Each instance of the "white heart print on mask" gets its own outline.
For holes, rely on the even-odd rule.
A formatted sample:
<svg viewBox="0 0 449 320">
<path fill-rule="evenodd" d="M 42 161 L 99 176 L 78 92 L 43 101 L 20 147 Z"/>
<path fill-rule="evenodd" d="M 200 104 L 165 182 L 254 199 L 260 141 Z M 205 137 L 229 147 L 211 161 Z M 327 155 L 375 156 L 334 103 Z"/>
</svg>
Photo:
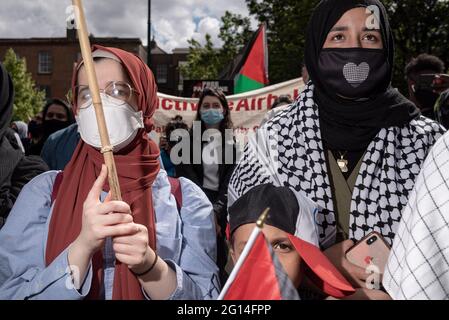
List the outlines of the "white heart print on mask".
<svg viewBox="0 0 449 320">
<path fill-rule="evenodd" d="M 343 73 L 345 78 L 348 82 L 349 84 L 355 88 L 359 86 L 368 78 L 370 70 L 370 66 L 365 62 L 363 62 L 358 65 L 354 63 L 350 62 L 345 65 L 343 69 Z"/>
</svg>

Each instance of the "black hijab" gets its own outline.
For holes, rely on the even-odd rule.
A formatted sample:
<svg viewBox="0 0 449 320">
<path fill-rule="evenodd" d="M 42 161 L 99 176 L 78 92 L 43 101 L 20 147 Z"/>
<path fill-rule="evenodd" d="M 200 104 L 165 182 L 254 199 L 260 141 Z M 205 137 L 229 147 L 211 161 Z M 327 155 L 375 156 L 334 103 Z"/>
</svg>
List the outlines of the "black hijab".
<svg viewBox="0 0 449 320">
<path fill-rule="evenodd" d="M 8 73 L 0 62 L 0 140 L 2 139 L 7 129 L 10 125 L 12 119 L 13 107 L 13 103 L 14 91 L 12 81 Z"/>
<path fill-rule="evenodd" d="M 315 9 L 308 26 L 305 51 L 306 66 L 315 87 L 314 94 L 314 99 L 318 106 L 319 110 L 322 138 L 325 146 L 331 150 L 348 151 L 365 151 L 369 144 L 379 132 L 383 128 L 395 126 L 402 127 L 419 116 L 419 109 L 395 89 L 391 87 L 391 83 L 394 60 L 394 42 L 392 33 L 385 8 L 379 0 L 322 0 Z M 381 93 L 364 102 L 344 100 L 327 92 L 321 80 L 318 65 L 319 56 L 328 34 L 332 28 L 347 11 L 359 7 L 367 7 L 375 4 L 379 9 L 382 40 L 388 63 L 388 72 L 382 84 Z"/>
<path fill-rule="evenodd" d="M 0 194 L 4 192 L 3 188 L 7 185 L 9 185 L 11 175 L 15 168 L 22 158 L 24 156 L 15 139 L 14 132 L 9 128 L 12 118 L 13 110 L 14 90 L 11 78 L 2 64 L 0 64 Z"/>
</svg>

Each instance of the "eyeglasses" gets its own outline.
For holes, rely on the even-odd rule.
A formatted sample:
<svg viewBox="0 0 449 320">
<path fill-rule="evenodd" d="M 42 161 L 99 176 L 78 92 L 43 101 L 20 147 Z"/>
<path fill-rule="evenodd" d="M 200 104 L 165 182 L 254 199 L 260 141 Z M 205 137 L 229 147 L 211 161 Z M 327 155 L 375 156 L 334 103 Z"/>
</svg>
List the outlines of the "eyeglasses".
<svg viewBox="0 0 449 320">
<path fill-rule="evenodd" d="M 139 92 L 132 88 L 128 83 L 121 81 L 109 81 L 104 89 L 100 89 L 100 92 L 103 92 L 106 96 L 110 103 L 117 105 L 122 105 L 130 101 L 133 93 L 139 96 Z M 67 95 L 67 99 L 73 104 L 75 102 L 77 107 L 81 109 L 89 106 L 92 102 L 92 96 L 88 85 L 77 85 L 74 91 L 75 95 L 73 98 L 71 89 Z"/>
</svg>

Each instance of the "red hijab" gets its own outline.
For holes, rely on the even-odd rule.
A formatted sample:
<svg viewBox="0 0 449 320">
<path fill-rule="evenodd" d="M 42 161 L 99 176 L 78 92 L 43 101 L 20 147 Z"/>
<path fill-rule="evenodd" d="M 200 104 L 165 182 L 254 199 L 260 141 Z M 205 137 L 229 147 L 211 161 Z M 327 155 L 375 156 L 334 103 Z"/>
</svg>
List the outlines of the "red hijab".
<svg viewBox="0 0 449 320">
<path fill-rule="evenodd" d="M 146 132 L 151 130 L 152 124 L 151 118 L 155 111 L 157 104 L 157 88 L 153 74 L 144 62 L 135 55 L 120 49 L 94 46 L 93 51 L 100 49 L 111 53 L 119 58 L 132 83 L 133 88 L 137 91 L 138 108 L 142 111 L 144 116 L 145 130 L 141 130 L 133 142 L 122 151 L 114 156 L 116 164 L 123 200 L 131 206 L 135 223 L 146 226 L 149 234 L 149 243 L 152 249 L 156 248 L 155 216 L 152 199 L 152 185 L 160 169 L 158 158 L 159 154 L 159 147 L 148 138 Z M 64 178 L 53 211 L 49 228 L 46 252 L 46 260 L 47 266 L 77 238 L 81 230 L 83 205 L 88 193 L 99 174 L 104 161 L 101 153 L 81 140 L 64 172 Z M 127 266 L 116 261 L 113 289 L 113 299 L 143 299 L 141 288 L 137 278 L 132 274 Z M 103 268 L 102 250 L 95 254 L 93 261 L 93 278 L 89 298 L 98 299 L 102 282 Z M 74 91 L 78 72 L 74 71 L 72 81 L 72 91 Z M 106 192 L 110 187 L 106 186 Z"/>
</svg>

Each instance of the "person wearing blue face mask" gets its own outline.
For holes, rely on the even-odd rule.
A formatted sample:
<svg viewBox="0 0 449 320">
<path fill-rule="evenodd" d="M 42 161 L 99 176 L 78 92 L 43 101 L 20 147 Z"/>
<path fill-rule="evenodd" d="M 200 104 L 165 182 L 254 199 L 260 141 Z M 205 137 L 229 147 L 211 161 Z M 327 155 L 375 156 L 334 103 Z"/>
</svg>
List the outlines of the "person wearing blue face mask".
<svg viewBox="0 0 449 320">
<path fill-rule="evenodd" d="M 354 265 L 346 259 L 345 252 L 357 242 L 375 230 L 380 233 L 389 245 L 393 243 L 405 207 L 425 159 L 432 146 L 445 131 L 438 123 L 421 116 L 418 108 L 391 86 L 394 57 L 393 31 L 390 27 L 385 7 L 379 0 L 322 0 L 314 10 L 306 33 L 305 60 L 310 79 L 305 89 L 292 107 L 284 111 L 259 129 L 257 139 L 250 140 L 238 165 L 231 178 L 228 192 L 230 205 L 256 185 L 271 183 L 277 186 L 287 186 L 304 194 L 318 204 L 323 209 L 316 217 L 320 244 L 328 257 L 356 288 L 360 289 L 359 296 L 371 298 L 382 296 L 377 290 L 367 290 L 369 274 L 365 268 Z"/>
<path fill-rule="evenodd" d="M 227 275 L 224 269 L 227 262 L 227 248 L 225 240 L 225 231 L 227 220 L 227 191 L 230 177 L 235 167 L 237 156 L 236 144 L 233 135 L 233 126 L 228 103 L 225 96 L 221 90 L 213 88 L 205 88 L 199 98 L 196 120 L 190 133 L 190 149 L 189 162 L 180 164 L 175 166 L 177 176 L 186 178 L 196 183 L 204 192 L 213 204 L 216 220 L 218 259 L 217 263 L 220 269 L 220 280 L 224 285 Z"/>
<path fill-rule="evenodd" d="M 203 106 L 202 110 L 200 111 L 201 119 L 207 127 L 212 128 L 218 128 L 221 122 L 224 120 L 223 109 L 219 101 L 206 101 Z M 206 97 L 206 100 L 215 100 L 212 98 Z"/>
</svg>

